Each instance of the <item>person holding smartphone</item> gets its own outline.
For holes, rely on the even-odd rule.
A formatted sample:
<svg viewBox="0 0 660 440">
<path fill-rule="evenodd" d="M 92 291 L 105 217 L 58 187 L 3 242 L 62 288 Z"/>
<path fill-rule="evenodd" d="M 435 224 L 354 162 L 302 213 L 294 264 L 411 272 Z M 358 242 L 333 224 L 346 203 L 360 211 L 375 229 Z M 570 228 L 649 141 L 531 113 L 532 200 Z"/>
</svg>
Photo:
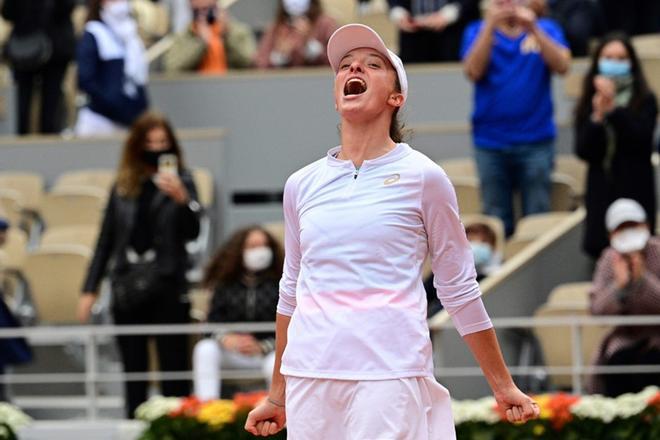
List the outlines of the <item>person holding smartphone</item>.
<svg viewBox="0 0 660 440">
<path fill-rule="evenodd" d="M 367 26 L 352 23 L 337 30 L 329 40 L 327 56 L 335 73 L 334 88 L 335 106 L 341 118 L 341 145 L 329 150 L 326 156 L 292 174 L 284 188 L 285 259 L 276 318 L 276 358 L 269 398 L 251 412 L 244 427 L 254 435 L 269 436 L 286 426 L 289 440 L 328 439 L 357 439 L 450 440 L 455 438 L 449 391 L 434 380 L 432 350 L 426 318 L 427 304 L 422 278 L 422 266 L 428 254 L 431 259 L 438 296 L 481 366 L 501 408 L 511 421 L 523 421 L 539 415 L 538 405 L 516 387 L 504 363 L 494 331 L 482 301 L 471 249 L 459 216 L 455 192 L 446 174 L 437 164 L 402 141 L 401 125 L 397 116 L 406 101 L 408 90 L 407 76 L 400 58 L 387 48 L 378 34 Z"/>
<path fill-rule="evenodd" d="M 235 69 L 251 67 L 255 56 L 257 43 L 252 31 L 249 26 L 232 17 L 227 10 L 219 6 L 215 0 L 190 0 L 190 11 L 191 21 L 186 29 L 176 35 L 171 48 L 163 56 L 163 66 L 166 72 L 193 71 L 206 74 L 224 74 L 229 69 Z"/>
<path fill-rule="evenodd" d="M 639 203 L 631 199 L 621 198 L 612 203 L 606 213 L 606 223 L 610 236 L 610 246 L 603 253 L 598 261 L 590 294 L 591 313 L 595 315 L 645 315 L 660 314 L 660 239 L 651 235 L 645 210 Z M 626 327 L 621 326 L 613 329 L 603 340 L 597 354 L 596 365 L 660 365 L 660 326 L 641 327 L 637 326 Z M 660 381 L 660 373 L 640 374 L 623 374 L 597 375 L 592 378 L 591 391 L 614 397 L 627 392 L 637 392 L 649 385 L 657 385 Z"/>
<path fill-rule="evenodd" d="M 95 251 L 88 270 L 78 308 L 78 317 L 81 322 L 88 322 L 101 280 L 107 272 L 113 293 L 112 313 L 115 324 L 152 324 L 185 323 L 189 322 L 189 305 L 185 299 L 188 287 L 185 275 L 188 264 L 185 242 L 194 240 L 199 232 L 201 210 L 192 176 L 186 168 L 182 150 L 167 119 L 159 114 L 147 113 L 140 117 L 133 126 L 124 145 L 115 183 L 109 197 Z M 160 368 L 167 372 L 188 370 L 188 335 L 155 336 Z M 146 372 L 148 367 L 147 348 L 147 336 L 129 336 L 117 337 L 125 372 Z M 132 419 L 136 407 L 145 401 L 147 396 L 147 381 L 131 381 L 126 383 L 126 415 Z M 166 381 L 161 384 L 162 394 L 170 396 L 187 396 L 190 384 L 186 381 Z"/>
<path fill-rule="evenodd" d="M 255 63 L 258 68 L 278 68 L 327 65 L 328 61 L 325 53 L 328 40 L 337 27 L 336 20 L 324 13 L 320 0 L 280 0 L 275 21 L 266 31 L 260 41 Z"/>
</svg>

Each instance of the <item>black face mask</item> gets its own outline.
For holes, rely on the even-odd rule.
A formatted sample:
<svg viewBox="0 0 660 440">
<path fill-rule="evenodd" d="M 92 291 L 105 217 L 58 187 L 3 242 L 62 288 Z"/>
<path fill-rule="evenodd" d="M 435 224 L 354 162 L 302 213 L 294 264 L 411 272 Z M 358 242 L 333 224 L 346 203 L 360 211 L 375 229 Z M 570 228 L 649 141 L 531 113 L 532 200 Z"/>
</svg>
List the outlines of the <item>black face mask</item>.
<svg viewBox="0 0 660 440">
<path fill-rule="evenodd" d="M 159 151 L 150 151 L 146 150 L 142 151 L 141 155 L 141 159 L 144 164 L 152 167 L 157 168 L 159 164 L 159 159 L 162 155 L 169 154 L 176 154 L 172 148 L 167 150 Z"/>
<path fill-rule="evenodd" d="M 213 24 L 216 20 L 217 14 L 216 8 L 204 8 L 202 9 L 193 9 L 193 15 L 195 20 L 199 19 L 202 15 L 206 14 L 206 20 L 209 25 Z"/>
</svg>

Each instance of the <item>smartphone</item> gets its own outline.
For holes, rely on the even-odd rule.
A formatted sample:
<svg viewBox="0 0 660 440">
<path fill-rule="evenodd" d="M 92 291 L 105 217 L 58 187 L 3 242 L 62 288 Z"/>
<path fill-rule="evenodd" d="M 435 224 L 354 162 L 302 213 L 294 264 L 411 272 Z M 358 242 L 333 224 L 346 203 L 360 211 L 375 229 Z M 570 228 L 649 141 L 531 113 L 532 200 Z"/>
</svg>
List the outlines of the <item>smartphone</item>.
<svg viewBox="0 0 660 440">
<path fill-rule="evenodd" d="M 176 155 L 172 154 L 164 154 L 159 157 L 158 164 L 158 174 L 178 174 L 178 159 Z"/>
</svg>

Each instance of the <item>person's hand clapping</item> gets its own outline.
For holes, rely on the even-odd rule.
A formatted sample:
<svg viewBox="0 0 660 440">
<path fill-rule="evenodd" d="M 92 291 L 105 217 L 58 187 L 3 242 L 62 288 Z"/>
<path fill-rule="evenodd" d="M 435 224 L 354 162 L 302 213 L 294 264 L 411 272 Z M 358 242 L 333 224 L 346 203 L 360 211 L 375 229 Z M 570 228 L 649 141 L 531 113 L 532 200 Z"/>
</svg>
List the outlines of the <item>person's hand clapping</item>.
<svg viewBox="0 0 660 440">
<path fill-rule="evenodd" d="M 396 25 L 401 31 L 409 33 L 413 33 L 418 31 L 420 27 L 418 22 L 412 18 L 409 14 L 403 14 L 395 23 Z"/>
<path fill-rule="evenodd" d="M 253 409 L 248 415 L 245 426 L 245 430 L 256 436 L 266 437 L 275 434 L 283 429 L 286 424 L 286 413 L 282 401 L 282 406 L 274 404 L 269 398 Z"/>
<path fill-rule="evenodd" d="M 485 24 L 491 29 L 498 27 L 515 18 L 515 9 L 510 2 L 500 2 L 496 0 L 492 0 L 487 10 L 485 16 Z"/>
<path fill-rule="evenodd" d="M 527 32 L 531 32 L 534 28 L 536 24 L 537 18 L 535 12 L 531 9 L 527 7 L 521 6 L 517 6 L 515 9 L 515 14 L 516 22 Z"/>
<path fill-rule="evenodd" d="M 646 265 L 644 257 L 642 253 L 638 251 L 639 252 L 634 252 L 628 255 L 630 267 L 631 277 L 633 282 L 639 281 L 645 273 L 646 269 Z"/>
<path fill-rule="evenodd" d="M 177 203 L 183 205 L 189 201 L 189 196 L 187 191 L 180 178 L 177 174 L 167 173 L 159 173 L 156 175 L 155 182 L 156 186 L 163 192 L 171 198 Z"/>
<path fill-rule="evenodd" d="M 495 393 L 495 398 L 499 407 L 506 415 L 508 421 L 512 423 L 517 422 L 525 422 L 532 419 L 538 418 L 540 411 L 538 404 L 530 397 L 523 393 L 514 385 L 505 390 Z"/>
<path fill-rule="evenodd" d="M 630 282 L 630 271 L 627 263 L 624 256 L 620 253 L 616 252 L 613 257 L 612 264 L 613 273 L 616 286 L 620 289 L 625 288 Z"/>
<path fill-rule="evenodd" d="M 225 349 L 243 354 L 247 356 L 255 356 L 262 353 L 261 347 L 257 339 L 253 336 L 249 334 L 228 334 L 222 338 L 222 344 Z"/>
<path fill-rule="evenodd" d="M 444 30 L 448 24 L 447 20 L 444 15 L 440 12 L 435 12 L 437 13 L 430 14 L 417 20 L 417 24 L 421 27 L 427 29 L 438 32 Z"/>
</svg>

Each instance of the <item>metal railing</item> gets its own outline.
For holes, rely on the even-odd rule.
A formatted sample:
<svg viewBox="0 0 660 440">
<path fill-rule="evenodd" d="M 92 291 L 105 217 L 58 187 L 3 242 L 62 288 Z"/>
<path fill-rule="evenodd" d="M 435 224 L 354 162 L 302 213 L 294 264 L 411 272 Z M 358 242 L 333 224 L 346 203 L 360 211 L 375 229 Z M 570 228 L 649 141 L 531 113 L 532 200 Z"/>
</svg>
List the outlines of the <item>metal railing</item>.
<svg viewBox="0 0 660 440">
<path fill-rule="evenodd" d="M 237 323 L 233 324 L 201 324 L 102 326 L 42 326 L 11 329 L 0 329 L 0 338 L 25 337 L 34 346 L 76 342 L 84 346 L 84 373 L 5 374 L 0 380 L 6 384 L 79 383 L 85 383 L 86 415 L 91 421 L 99 417 L 99 393 L 97 387 L 100 383 L 114 383 L 126 381 L 161 380 L 188 380 L 193 378 L 193 371 L 179 372 L 150 372 L 120 373 L 99 371 L 99 344 L 106 343 L 109 337 L 121 335 L 163 335 L 186 334 L 199 335 L 223 332 L 274 332 L 275 323 Z M 660 316 L 609 316 L 605 317 L 571 316 L 548 318 L 502 318 L 492 319 L 496 329 L 528 329 L 550 327 L 568 327 L 571 333 L 572 366 L 542 365 L 520 367 L 514 366 L 510 367 L 511 374 L 519 376 L 530 376 L 538 374 L 539 369 L 543 369 L 548 375 L 572 375 L 573 392 L 580 394 L 583 390 L 582 376 L 589 374 L 621 374 L 660 373 L 660 365 L 598 366 L 584 365 L 582 361 L 582 332 L 585 327 L 596 326 L 660 326 Z M 434 370 L 437 377 L 473 377 L 483 375 L 478 367 L 439 367 Z M 234 370 L 223 370 L 222 379 L 253 379 L 261 377 L 261 372 Z M 433 330 L 435 337 L 440 332 L 453 328 L 449 322 Z"/>
</svg>

